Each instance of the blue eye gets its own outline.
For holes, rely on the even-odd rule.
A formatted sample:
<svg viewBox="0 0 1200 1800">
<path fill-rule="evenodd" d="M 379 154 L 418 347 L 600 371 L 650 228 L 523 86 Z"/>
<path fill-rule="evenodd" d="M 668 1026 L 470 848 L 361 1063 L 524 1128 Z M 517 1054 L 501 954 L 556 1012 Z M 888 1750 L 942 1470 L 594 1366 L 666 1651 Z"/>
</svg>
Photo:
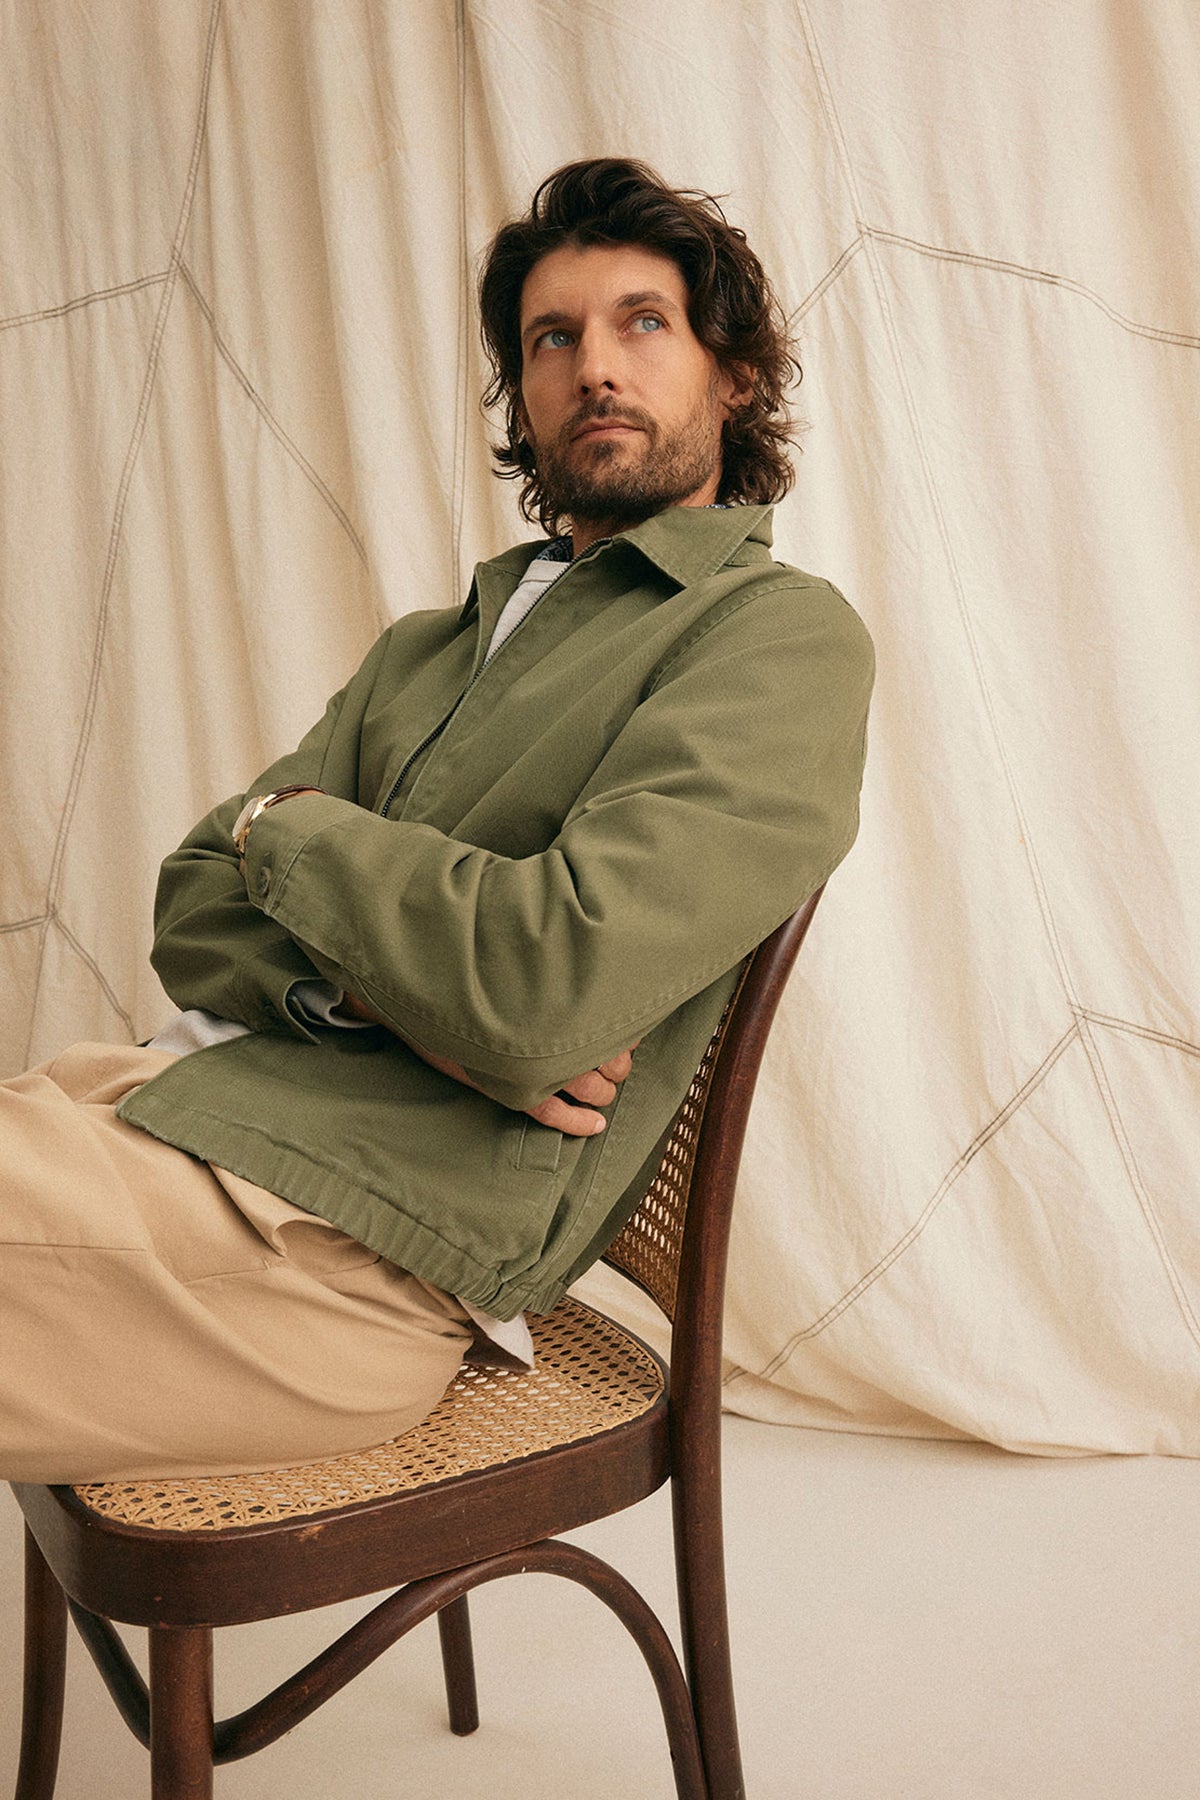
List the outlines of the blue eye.
<svg viewBox="0 0 1200 1800">
<path fill-rule="evenodd" d="M 663 328 L 663 320 L 655 315 L 640 315 L 632 323 L 634 329 L 653 332 Z"/>
<path fill-rule="evenodd" d="M 539 341 L 542 344 L 555 349 L 567 347 L 571 340 L 571 334 L 563 328 L 552 328 L 545 333 Z"/>
</svg>

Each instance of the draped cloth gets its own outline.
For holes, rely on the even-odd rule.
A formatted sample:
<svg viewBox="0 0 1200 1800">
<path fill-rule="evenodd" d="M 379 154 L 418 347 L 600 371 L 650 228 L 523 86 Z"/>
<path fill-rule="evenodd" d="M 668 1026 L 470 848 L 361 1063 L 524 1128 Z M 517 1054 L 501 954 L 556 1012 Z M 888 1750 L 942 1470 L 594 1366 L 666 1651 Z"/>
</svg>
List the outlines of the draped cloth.
<svg viewBox="0 0 1200 1800">
<path fill-rule="evenodd" d="M 830 887 L 772 1038 L 738 1195 L 726 1340 L 729 1405 L 767 1418 L 886 1432 L 981 1435 L 1018 1449 L 1200 1452 L 1200 1126 L 1197 533 L 1200 24 L 1177 2 L 878 0 L 865 12 L 826 0 L 572 4 L 565 0 L 344 0 L 338 7 L 49 1 L 7 13 L 0 73 L 0 533 L 4 843 L 0 882 L 4 1068 L 12 1072 L 77 1040 L 149 1037 L 169 1010 L 146 961 L 156 864 L 197 817 L 298 737 L 391 617 L 460 598 L 472 563 L 528 532 L 489 466 L 471 285 L 480 249 L 546 172 L 577 155 L 637 154 L 676 183 L 723 193 L 801 325 L 806 430 L 797 486 L 776 517 L 779 554 L 841 584 L 871 626 L 880 665 L 860 841 Z"/>
</svg>

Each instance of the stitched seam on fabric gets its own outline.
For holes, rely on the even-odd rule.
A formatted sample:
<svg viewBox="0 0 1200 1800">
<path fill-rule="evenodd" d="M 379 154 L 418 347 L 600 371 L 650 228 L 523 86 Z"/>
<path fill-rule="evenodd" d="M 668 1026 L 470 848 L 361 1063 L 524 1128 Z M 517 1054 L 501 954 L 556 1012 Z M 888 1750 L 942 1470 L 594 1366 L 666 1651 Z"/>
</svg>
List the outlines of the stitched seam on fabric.
<svg viewBox="0 0 1200 1800">
<path fill-rule="evenodd" d="M 931 259 L 965 264 L 1064 289 L 1092 303 L 1114 323 L 1132 334 L 1183 347 L 1200 349 L 1200 336 L 1143 324 L 1123 314 L 1094 289 L 1072 277 L 971 251 L 960 251 L 932 245 L 880 227 L 864 226 L 865 233 L 873 240 L 892 244 Z"/>
<path fill-rule="evenodd" d="M 283 1253 L 275 1251 L 270 1259 L 265 1253 L 258 1262 L 210 1272 L 206 1274 L 190 1278 L 175 1277 L 180 1287 L 189 1292 L 217 1282 L 252 1278 L 258 1280 L 264 1276 L 276 1273 L 280 1270 Z M 359 1266 L 371 1266 L 365 1263 Z"/>
<path fill-rule="evenodd" d="M 683 588 L 695 585 L 726 567 L 742 567 L 751 566 L 749 562 L 738 563 L 732 560 L 745 550 L 750 533 L 755 527 L 751 524 L 745 528 L 732 547 L 726 545 L 715 549 L 697 565 L 688 559 L 686 568 L 682 568 L 678 560 L 674 557 L 675 567 L 670 567 L 649 549 L 639 544 L 629 545 L 647 560 L 660 572 Z M 611 542 L 630 542 L 617 538 Z M 763 512 L 767 508 L 759 506 L 758 511 Z"/>
<path fill-rule="evenodd" d="M 214 311 L 200 289 L 196 279 L 185 260 L 180 260 L 180 274 L 206 321 L 218 353 L 273 435 L 320 495 L 348 535 L 361 561 L 366 565 L 368 560 L 364 544 L 348 515 L 328 485 L 282 425 L 232 351 L 217 325 Z"/>
<path fill-rule="evenodd" d="M 796 582 L 786 577 L 778 582 L 758 587 L 755 592 L 743 597 L 719 612 L 718 616 L 705 623 L 691 635 L 687 635 L 683 642 L 674 646 L 665 659 L 656 667 L 647 690 L 647 698 L 656 692 L 675 662 L 687 655 L 708 635 L 732 618 L 743 609 L 783 592 L 800 593 L 813 590 L 823 584 L 816 582 Z"/>
<path fill-rule="evenodd" d="M 20 931 L 44 926 L 48 919 L 48 914 L 41 914 L 33 917 L 0 924 L 0 935 L 15 933 Z"/>
<path fill-rule="evenodd" d="M 213 61 L 222 0 L 213 0 L 201 80 L 197 119 L 188 171 L 167 274 L 154 325 L 134 426 L 121 475 L 110 534 L 94 636 L 89 682 L 77 745 L 52 858 L 47 887 L 47 915 L 54 913 L 63 871 L 67 845 L 95 721 L 113 585 L 130 485 L 144 436 L 164 336 L 196 188 L 201 153 L 207 126 L 207 111 Z M 33 1005 L 24 1061 L 30 1059 L 44 969 L 46 935 L 43 931 L 33 986 Z"/>
<path fill-rule="evenodd" d="M 1109 1120 L 1112 1133 L 1129 1181 L 1186 1328 L 1196 1343 L 1200 1347 L 1200 1323 L 1188 1297 L 1182 1278 L 1167 1245 L 1165 1235 L 1125 1127 L 1101 1056 L 1088 1020 L 1080 1020 L 1080 1035 L 1096 1087 Z"/>
<path fill-rule="evenodd" d="M 513 1062 L 536 1062 L 550 1056 L 569 1054 L 576 1040 L 559 1040 L 536 1051 L 520 1051 L 486 1041 L 468 1037 L 451 1017 L 421 1011 L 407 1003 L 404 1010 L 419 1021 L 442 1028 L 459 1042 L 488 1054 L 500 1055 Z M 701 968 L 688 983 L 656 995 L 646 1002 L 650 1017 L 658 1016 L 659 1008 L 670 1010 L 694 997 L 722 975 L 727 973 L 756 947 L 761 938 L 756 936 L 746 941 L 729 960 L 721 960 Z M 622 1035 L 624 1030 L 638 1028 L 620 1019 L 598 1024 L 592 1035 L 597 1038 Z M 825 883 L 845 852 L 843 846 L 827 868 L 812 885 L 814 890 Z M 360 984 L 365 992 L 372 984 L 371 979 L 347 967 L 352 983 Z M 643 1032 L 654 1027 L 642 1026 Z"/>
<path fill-rule="evenodd" d="M 276 1149 L 302 1158 L 314 1167 L 345 1180 L 348 1185 L 387 1204 L 394 1213 L 469 1260 L 481 1274 L 495 1276 L 495 1265 L 482 1263 L 477 1254 L 447 1234 L 444 1230 L 413 1214 L 392 1195 L 374 1186 L 363 1178 L 362 1172 L 323 1152 L 320 1158 L 314 1155 L 312 1145 L 296 1143 L 281 1133 L 269 1132 L 245 1119 L 231 1121 L 228 1115 L 214 1115 L 206 1108 L 192 1105 L 187 1108 L 185 1118 L 198 1121 L 210 1121 L 227 1132 L 232 1128 Z M 241 1175 L 232 1163 L 220 1162 L 217 1166 Z M 157 1137 L 154 1124 L 150 1121 L 144 1128 Z M 205 1159 L 203 1151 L 188 1151 Z M 254 1180 L 254 1176 L 242 1175 L 241 1179 Z"/>
<path fill-rule="evenodd" d="M 145 1257 L 153 1253 L 140 1246 L 118 1246 L 74 1241 L 67 1243 L 57 1241 L 53 1243 L 37 1242 L 0 1236 L 0 1245 L 7 1251 L 51 1253 L 57 1256 L 66 1251 L 82 1251 L 92 1255 L 138 1256 Z"/>
<path fill-rule="evenodd" d="M 1086 1008 L 1080 1008 L 1077 1016 L 1103 1028 L 1120 1032 L 1175 1049 L 1194 1057 L 1200 1057 L 1200 1045 L 1182 1037 L 1111 1015 L 1105 1015 Z"/>
<path fill-rule="evenodd" d="M 469 1037 L 451 1016 L 422 1011 L 407 1001 L 402 1010 L 417 1021 L 440 1028 L 469 1048 L 517 1062 L 538 1062 L 548 1057 L 569 1054 L 576 1040 L 559 1040 L 536 1051 L 519 1051 L 490 1041 Z M 656 1014 L 660 1006 L 669 1010 L 695 996 L 746 956 L 761 941 L 755 936 L 729 959 L 708 965 L 697 973 L 693 983 L 658 994 L 645 1002 L 651 1016 Z M 339 965 L 350 978 L 352 984 L 367 992 L 374 990 L 386 1002 L 395 998 L 383 990 L 375 979 L 346 965 Z M 619 1035 L 627 1022 L 615 1020 L 597 1026 L 591 1035 L 595 1038 Z M 828 879 L 831 870 L 814 882 L 814 889 Z M 654 1028 L 644 1025 L 643 1031 Z"/>
<path fill-rule="evenodd" d="M 600 1151 L 593 1163 L 586 1187 L 578 1193 L 579 1213 L 576 1218 L 581 1219 L 589 1203 L 604 1161 L 606 1146 L 614 1142 L 613 1127 L 618 1117 L 626 1090 L 624 1083 L 619 1083 L 614 1099 L 605 1110 L 608 1121 Z M 557 1260 L 559 1267 L 563 1266 L 568 1259 L 561 1253 Z"/>
<path fill-rule="evenodd" d="M 439 1027 L 469 1048 L 500 1056 L 514 1062 L 534 1062 L 571 1052 L 575 1040 L 559 1040 L 536 1051 L 519 1051 L 487 1041 L 468 1037 L 451 1017 L 424 1012 L 406 1001 L 403 1011 L 422 1023 Z M 646 1002 L 650 1016 L 656 1015 L 660 1006 L 670 1010 L 694 997 L 722 975 L 727 973 L 756 947 L 761 938 L 754 936 L 729 958 L 703 967 L 686 985 L 660 993 Z M 339 965 L 364 992 L 374 988 L 385 1001 L 393 997 L 384 993 L 373 979 L 345 965 Z M 624 1028 L 636 1029 L 626 1021 L 614 1020 L 597 1026 L 591 1035 L 597 1038 L 620 1035 Z M 813 889 L 823 885 L 844 853 L 843 848 L 831 865 L 813 884 Z M 643 1031 L 653 1027 L 644 1025 Z"/>
<path fill-rule="evenodd" d="M 787 1360 L 798 1345 L 818 1335 L 846 1311 L 920 1236 L 937 1210 L 978 1153 L 1020 1109 L 1044 1081 L 1053 1067 L 1081 1032 L 1077 1021 L 1059 1039 L 1033 1074 L 1009 1101 L 975 1136 L 944 1177 L 913 1223 L 859 1280 L 810 1325 L 793 1334 L 786 1345 L 756 1374 L 769 1380 Z"/>
<path fill-rule="evenodd" d="M 539 1061 L 546 1057 L 569 1053 L 575 1040 L 557 1041 L 536 1051 L 517 1051 L 488 1040 L 470 1038 L 451 1016 L 422 1011 L 409 1002 L 404 1002 L 402 1011 L 421 1022 L 439 1027 L 467 1046 L 517 1062 Z M 683 986 L 659 993 L 645 1001 L 650 1016 L 662 1005 L 669 1010 L 702 992 L 712 981 L 727 973 L 756 947 L 762 938 L 756 934 L 731 956 L 696 971 Z M 319 826 L 293 848 L 291 856 L 273 884 L 276 896 L 282 891 L 297 857 L 321 834 L 354 828 L 351 818 Z M 338 969 L 350 978 L 351 986 L 369 996 L 376 995 L 385 1005 L 397 998 L 382 987 L 376 977 L 339 960 Z M 853 842 L 852 833 L 848 843 L 840 843 L 827 864 L 812 882 L 810 893 L 825 883 Z M 617 1036 L 628 1022 L 614 1020 L 596 1025 L 592 1037 Z M 316 928 L 341 922 L 328 913 L 311 921 Z M 277 910 L 270 910 L 265 916 L 277 918 Z"/>
<path fill-rule="evenodd" d="M 928 259 L 967 265 L 1062 289 L 1089 301 L 1125 331 L 1151 340 L 1188 348 L 1200 349 L 1200 336 L 1141 323 L 1122 313 L 1095 289 L 1073 277 L 978 252 L 958 250 L 930 244 L 861 220 L 859 233 L 797 307 L 793 317 L 799 321 L 838 280 L 866 242 L 885 243 L 911 251 Z"/>
<path fill-rule="evenodd" d="M 127 1029 L 131 1040 L 136 1036 L 132 1016 L 122 1003 L 92 955 L 86 950 L 59 914 L 55 913 L 49 922 L 56 927 L 76 954 L 92 974 L 109 1003 Z"/>
<path fill-rule="evenodd" d="M 821 56 L 806 0 L 795 0 L 829 128 L 834 137 L 858 227 L 867 236 L 867 258 L 895 372 L 904 401 L 924 483 L 951 581 L 956 607 L 974 669 L 994 748 L 1019 828 L 1024 855 L 1050 952 L 1084 1047 L 1097 1096 L 1106 1115 L 1134 1195 L 1154 1241 L 1186 1325 L 1199 1343 L 1200 1329 L 1168 1253 L 1097 1050 L 1087 1028 L 1056 923 L 1015 774 L 1001 732 L 940 495 L 901 350 L 899 335 L 880 261 L 876 236 L 865 224 L 852 162 Z"/>
<path fill-rule="evenodd" d="M 1111 321 L 1131 334 L 1180 347 L 1200 349 L 1200 336 L 1141 323 L 1122 313 L 1094 288 L 1070 276 L 978 252 L 959 250 L 933 245 L 861 220 L 859 234 L 798 306 L 793 318 L 800 320 L 839 279 L 854 258 L 867 242 L 888 244 L 933 260 L 967 265 L 1033 282 L 1060 288 L 1092 303 Z"/>
<path fill-rule="evenodd" d="M 989 725 L 990 735 L 1018 826 L 1027 867 L 1051 953 L 1065 997 L 1074 1014 L 1080 1002 L 1071 977 L 1015 775 L 999 725 L 961 575 L 910 382 L 907 375 L 894 316 L 875 245 L 868 234 L 866 246 L 868 264 L 895 371 L 953 593 L 955 604 Z M 866 232 L 855 175 L 808 9 L 807 0 L 795 0 L 829 127 L 834 137 L 858 227 Z"/>
<path fill-rule="evenodd" d="M 799 322 L 807 313 L 839 279 L 851 262 L 864 247 L 864 233 L 860 231 L 858 235 L 830 268 L 826 274 L 800 303 L 793 316 Z"/>
<path fill-rule="evenodd" d="M 0 331 L 61 317 L 81 308 L 165 282 L 169 276 L 169 269 L 114 285 L 108 288 L 92 291 L 55 305 L 23 314 L 0 318 Z"/>
</svg>

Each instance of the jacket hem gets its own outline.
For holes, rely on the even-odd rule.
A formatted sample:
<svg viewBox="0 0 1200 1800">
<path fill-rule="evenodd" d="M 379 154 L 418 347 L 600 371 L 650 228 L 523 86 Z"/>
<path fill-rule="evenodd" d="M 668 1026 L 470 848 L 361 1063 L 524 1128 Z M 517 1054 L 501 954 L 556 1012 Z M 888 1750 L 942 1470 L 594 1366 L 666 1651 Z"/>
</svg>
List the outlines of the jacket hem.
<svg viewBox="0 0 1200 1800">
<path fill-rule="evenodd" d="M 320 1164 L 311 1153 L 198 1110 L 181 1111 L 176 1104 L 160 1105 L 147 1086 L 134 1091 L 117 1110 L 121 1120 L 180 1150 L 241 1177 L 327 1221 L 385 1259 L 462 1300 L 471 1302 L 504 1321 L 526 1310 L 546 1311 L 565 1293 L 565 1281 L 504 1281 L 495 1269 L 484 1264 L 400 1207 L 395 1197 L 382 1195 L 354 1180 L 349 1172 Z"/>
</svg>

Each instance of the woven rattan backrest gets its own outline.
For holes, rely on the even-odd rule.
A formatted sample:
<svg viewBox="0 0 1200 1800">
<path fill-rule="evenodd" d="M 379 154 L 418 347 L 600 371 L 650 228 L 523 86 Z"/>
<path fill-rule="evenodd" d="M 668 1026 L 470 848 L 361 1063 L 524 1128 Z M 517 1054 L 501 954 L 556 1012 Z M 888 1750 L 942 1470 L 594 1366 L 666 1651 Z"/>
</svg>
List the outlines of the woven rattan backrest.
<svg viewBox="0 0 1200 1800">
<path fill-rule="evenodd" d="M 624 1273 L 653 1298 L 670 1321 L 674 1321 L 677 1283 L 689 1194 L 706 1104 L 719 1050 L 740 988 L 740 982 L 708 1045 L 667 1138 L 658 1169 L 637 1208 L 602 1259 Z"/>
<path fill-rule="evenodd" d="M 642 1287 L 674 1323 L 678 1281 L 689 1203 L 711 1088 L 722 1052 L 728 1041 L 742 1066 L 722 1103 L 736 1105 L 739 1119 L 722 1121 L 732 1127 L 738 1150 L 769 1025 L 788 974 L 823 890 L 819 888 L 798 912 L 777 929 L 751 957 L 707 1047 L 667 1139 L 658 1168 L 636 1210 L 605 1253 L 604 1260 Z M 732 1190 L 722 1198 L 727 1206 L 732 1204 Z"/>
</svg>

